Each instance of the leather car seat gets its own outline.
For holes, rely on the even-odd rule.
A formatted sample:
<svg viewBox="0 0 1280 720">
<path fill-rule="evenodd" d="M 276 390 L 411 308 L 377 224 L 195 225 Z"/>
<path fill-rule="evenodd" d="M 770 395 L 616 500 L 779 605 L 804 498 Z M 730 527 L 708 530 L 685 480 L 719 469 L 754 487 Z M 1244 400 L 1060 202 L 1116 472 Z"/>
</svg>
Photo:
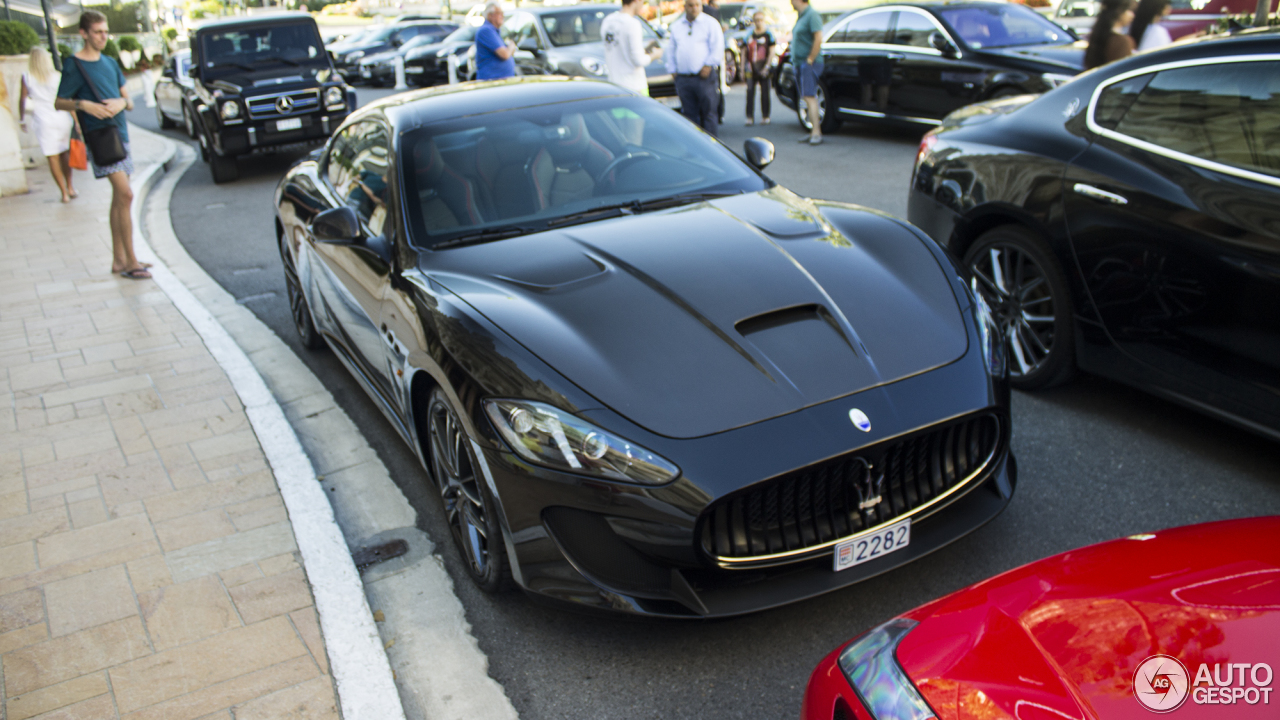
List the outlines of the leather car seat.
<svg viewBox="0 0 1280 720">
<path fill-rule="evenodd" d="M 425 229 L 430 233 L 449 228 L 479 225 L 484 221 L 476 204 L 476 190 L 469 180 L 452 168 L 444 161 L 434 140 L 426 140 L 415 145 L 414 150 L 416 182 Z"/>
<path fill-rule="evenodd" d="M 590 136 L 582 114 L 572 113 L 564 116 L 561 124 L 567 131 L 567 137 L 547 143 L 535 156 L 530 168 L 530 174 L 540 209 L 559 206 L 591 197 L 595 187 L 597 177 L 612 160 L 614 155 Z"/>
</svg>

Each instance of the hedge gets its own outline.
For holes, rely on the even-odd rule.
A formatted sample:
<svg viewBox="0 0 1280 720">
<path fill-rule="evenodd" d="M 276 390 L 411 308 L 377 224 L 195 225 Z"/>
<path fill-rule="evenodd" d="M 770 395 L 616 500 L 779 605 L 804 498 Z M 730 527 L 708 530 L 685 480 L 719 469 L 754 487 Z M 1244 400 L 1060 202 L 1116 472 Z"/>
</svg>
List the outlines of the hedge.
<svg viewBox="0 0 1280 720">
<path fill-rule="evenodd" d="M 40 43 L 40 37 L 29 25 L 16 21 L 0 21 L 0 55 L 20 55 L 28 53 L 31 48 Z"/>
</svg>

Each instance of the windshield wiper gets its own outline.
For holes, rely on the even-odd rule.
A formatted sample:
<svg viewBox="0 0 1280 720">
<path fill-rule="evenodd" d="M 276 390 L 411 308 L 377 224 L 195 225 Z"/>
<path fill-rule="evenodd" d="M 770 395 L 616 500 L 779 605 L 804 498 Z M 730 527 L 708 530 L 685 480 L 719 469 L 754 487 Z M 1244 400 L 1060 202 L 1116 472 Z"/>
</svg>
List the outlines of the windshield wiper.
<svg viewBox="0 0 1280 720">
<path fill-rule="evenodd" d="M 535 230 L 528 226 L 508 225 L 484 230 L 451 238 L 432 245 L 432 250 L 478 244 L 524 235 Z"/>
<path fill-rule="evenodd" d="M 741 194 L 745 191 L 735 190 L 733 191 L 714 191 L 685 193 L 635 203 L 635 212 L 644 212 L 682 205 L 701 201 L 721 198 Z"/>
<path fill-rule="evenodd" d="M 688 193 L 653 199 L 646 201 L 629 201 L 621 203 L 600 206 L 579 212 L 570 214 L 551 220 L 547 224 L 548 229 L 567 225 L 647 212 L 701 201 L 741 194 L 742 191 L 716 191 Z"/>
<path fill-rule="evenodd" d="M 258 63 L 274 61 L 285 63 L 299 68 L 301 64 L 293 60 L 277 56 L 270 56 L 253 60 L 253 64 L 258 64 Z"/>
<path fill-rule="evenodd" d="M 223 67 L 236 67 L 253 73 L 254 68 L 237 62 L 220 62 L 212 65 L 210 69 L 215 69 Z"/>
</svg>

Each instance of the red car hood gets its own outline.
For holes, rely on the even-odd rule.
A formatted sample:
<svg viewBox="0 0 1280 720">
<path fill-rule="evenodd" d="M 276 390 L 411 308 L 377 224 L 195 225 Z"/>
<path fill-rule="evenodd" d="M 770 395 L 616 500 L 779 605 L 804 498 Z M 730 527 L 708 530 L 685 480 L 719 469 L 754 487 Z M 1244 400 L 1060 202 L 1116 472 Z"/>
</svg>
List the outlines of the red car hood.
<svg viewBox="0 0 1280 720">
<path fill-rule="evenodd" d="M 1188 672 L 1187 700 L 1172 713 L 1178 718 L 1280 718 L 1280 692 L 1264 693 L 1263 689 L 1280 689 L 1280 652 L 1280 516 L 1203 524 L 1114 540 L 1031 563 L 930 603 L 905 615 L 920 622 L 899 644 L 897 658 L 941 720 L 1013 718 L 1020 720 L 1148 717 L 1134 692 L 1135 673 L 1148 657 L 1163 654 L 1179 660 Z M 1201 672 L 1215 672 L 1245 696 L 1237 698 L 1232 689 L 1208 691 Z M 1260 686 L 1228 667 L 1228 663 L 1268 664 L 1269 669 L 1256 668 Z M 1204 703 L 1225 694 L 1232 705 Z"/>
</svg>

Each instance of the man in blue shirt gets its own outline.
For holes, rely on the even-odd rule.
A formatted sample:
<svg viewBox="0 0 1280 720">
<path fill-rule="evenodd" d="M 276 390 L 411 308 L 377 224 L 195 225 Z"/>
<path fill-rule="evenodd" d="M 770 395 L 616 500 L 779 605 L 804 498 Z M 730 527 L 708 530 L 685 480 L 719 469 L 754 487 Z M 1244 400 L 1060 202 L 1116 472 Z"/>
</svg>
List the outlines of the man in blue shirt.
<svg viewBox="0 0 1280 720">
<path fill-rule="evenodd" d="M 674 74 L 676 92 L 680 99 L 682 114 L 714 137 L 718 131 L 718 105 L 719 67 L 724 58 L 724 37 L 720 23 L 702 12 L 702 0 L 684 0 L 685 13 L 668 28 L 672 51 L 665 54 L 667 69 Z"/>
<path fill-rule="evenodd" d="M 505 18 L 504 12 L 498 2 L 489 2 L 485 7 L 484 14 L 486 21 L 477 31 L 475 40 L 476 68 L 476 79 L 483 80 L 508 78 L 515 76 L 514 44 L 503 40 L 499 31 Z"/>
<path fill-rule="evenodd" d="M 95 178 L 108 178 L 113 192 L 109 217 L 113 248 L 112 272 L 131 279 L 151 278 L 145 264 L 135 258 L 132 240 L 131 205 L 133 197 L 128 178 L 133 169 L 129 155 L 128 134 L 124 111 L 133 109 L 133 104 L 126 91 L 124 74 L 114 59 L 101 53 L 109 39 L 106 16 L 98 12 L 86 9 L 80 17 L 79 30 L 84 40 L 84 47 L 64 66 L 55 104 L 58 110 L 76 112 L 83 132 L 87 133 L 104 127 L 116 127 L 125 151 L 125 159 L 109 164 L 101 163 L 89 153 Z"/>
<path fill-rule="evenodd" d="M 822 21 L 820 15 L 812 8 L 807 0 L 791 0 L 791 4 L 799 16 L 793 28 L 790 44 L 791 55 L 799 94 L 806 105 L 807 114 L 811 127 L 810 134 L 801 138 L 799 142 L 817 145 L 823 143 L 816 93 L 817 83 L 823 69 L 823 63 L 819 62 L 822 39 Z"/>
</svg>

